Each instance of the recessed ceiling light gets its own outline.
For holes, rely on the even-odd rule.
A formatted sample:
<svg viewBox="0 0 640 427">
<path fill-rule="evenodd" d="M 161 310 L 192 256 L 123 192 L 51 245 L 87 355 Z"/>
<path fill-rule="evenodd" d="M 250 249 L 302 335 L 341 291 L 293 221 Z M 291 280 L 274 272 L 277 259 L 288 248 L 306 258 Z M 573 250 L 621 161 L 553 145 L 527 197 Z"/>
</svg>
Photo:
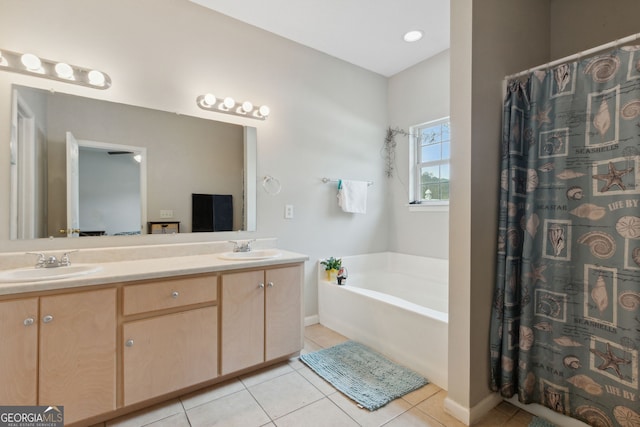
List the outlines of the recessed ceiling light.
<svg viewBox="0 0 640 427">
<path fill-rule="evenodd" d="M 407 42 L 414 42 L 420 40 L 423 36 L 423 32 L 419 30 L 413 30 L 404 34 L 403 39 Z"/>
</svg>

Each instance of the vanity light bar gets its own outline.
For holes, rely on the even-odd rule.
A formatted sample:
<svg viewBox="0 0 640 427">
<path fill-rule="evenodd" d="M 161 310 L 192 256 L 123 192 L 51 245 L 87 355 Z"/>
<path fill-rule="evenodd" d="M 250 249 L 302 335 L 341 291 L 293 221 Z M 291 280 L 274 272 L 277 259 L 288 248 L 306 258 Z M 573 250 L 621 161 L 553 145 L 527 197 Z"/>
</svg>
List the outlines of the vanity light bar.
<svg viewBox="0 0 640 427">
<path fill-rule="evenodd" d="M 24 54 L 5 50 L 0 50 L 0 70 L 10 71 L 64 82 L 99 89 L 108 89 L 111 85 L 111 78 L 105 73 L 97 70 L 85 68 L 65 63 L 48 60 L 29 53 Z"/>
<path fill-rule="evenodd" d="M 269 107 L 265 105 L 261 106 L 254 106 L 251 102 L 246 101 L 238 105 L 232 97 L 218 98 L 212 94 L 208 93 L 197 97 L 196 102 L 199 107 L 206 110 L 246 117 L 261 120 L 265 120 L 268 116 L 270 112 Z"/>
</svg>

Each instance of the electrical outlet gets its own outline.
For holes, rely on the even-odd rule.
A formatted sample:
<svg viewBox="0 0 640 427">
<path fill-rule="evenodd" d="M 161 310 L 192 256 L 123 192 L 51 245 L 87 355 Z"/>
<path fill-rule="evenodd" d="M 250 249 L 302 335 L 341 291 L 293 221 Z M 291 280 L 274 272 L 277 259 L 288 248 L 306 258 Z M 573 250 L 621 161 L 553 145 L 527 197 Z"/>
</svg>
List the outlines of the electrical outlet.
<svg viewBox="0 0 640 427">
<path fill-rule="evenodd" d="M 285 219 L 293 219 L 294 215 L 294 210 L 293 205 L 285 205 L 285 215 L 284 213 Z"/>
<path fill-rule="evenodd" d="M 160 218 L 173 218 L 173 210 L 160 210 Z"/>
</svg>

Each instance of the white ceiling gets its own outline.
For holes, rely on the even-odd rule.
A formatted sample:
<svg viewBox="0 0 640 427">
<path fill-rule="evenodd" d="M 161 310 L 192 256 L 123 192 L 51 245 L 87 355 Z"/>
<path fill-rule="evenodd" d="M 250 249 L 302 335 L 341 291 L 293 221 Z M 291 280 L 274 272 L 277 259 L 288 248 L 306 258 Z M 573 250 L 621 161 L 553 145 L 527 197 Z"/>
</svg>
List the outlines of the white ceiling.
<svg viewBox="0 0 640 427">
<path fill-rule="evenodd" d="M 221 13 L 382 75 L 391 76 L 448 48 L 449 44 L 449 0 L 190 0 L 193 2 Z M 416 29 L 423 30 L 424 36 L 419 42 L 409 43 L 403 41 L 404 33 Z"/>
</svg>

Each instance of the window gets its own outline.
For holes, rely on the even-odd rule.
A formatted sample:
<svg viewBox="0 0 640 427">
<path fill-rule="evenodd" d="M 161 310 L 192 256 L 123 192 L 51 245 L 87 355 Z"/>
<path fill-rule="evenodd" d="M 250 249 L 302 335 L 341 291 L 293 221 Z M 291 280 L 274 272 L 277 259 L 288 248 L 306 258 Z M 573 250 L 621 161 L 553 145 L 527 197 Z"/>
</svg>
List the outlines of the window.
<svg viewBox="0 0 640 427">
<path fill-rule="evenodd" d="M 442 119 L 411 127 L 411 132 L 414 149 L 413 153 L 411 185 L 412 190 L 411 199 L 415 202 L 419 201 L 423 204 L 448 204 L 449 198 L 450 156 L 450 122 L 448 117 Z"/>
</svg>

